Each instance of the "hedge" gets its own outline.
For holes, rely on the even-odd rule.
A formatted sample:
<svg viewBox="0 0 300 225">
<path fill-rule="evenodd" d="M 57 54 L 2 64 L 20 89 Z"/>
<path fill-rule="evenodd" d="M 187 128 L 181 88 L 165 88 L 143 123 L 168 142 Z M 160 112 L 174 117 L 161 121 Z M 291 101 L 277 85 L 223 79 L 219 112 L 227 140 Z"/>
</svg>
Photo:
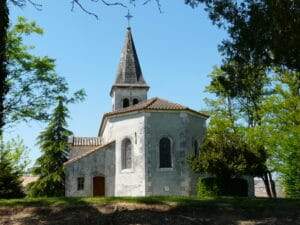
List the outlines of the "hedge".
<svg viewBox="0 0 300 225">
<path fill-rule="evenodd" d="M 197 185 L 197 196 L 200 198 L 212 197 L 223 196 L 230 196 L 247 197 L 248 195 L 248 183 L 245 179 L 237 178 L 226 180 L 219 178 L 213 177 L 210 177 L 206 178 L 200 178 Z"/>
</svg>

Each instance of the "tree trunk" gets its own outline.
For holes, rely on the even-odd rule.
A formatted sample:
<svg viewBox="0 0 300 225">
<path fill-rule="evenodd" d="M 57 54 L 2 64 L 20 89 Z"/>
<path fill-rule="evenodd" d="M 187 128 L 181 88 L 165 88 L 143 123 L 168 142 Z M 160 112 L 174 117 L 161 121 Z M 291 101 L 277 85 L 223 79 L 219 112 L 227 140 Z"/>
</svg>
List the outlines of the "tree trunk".
<svg viewBox="0 0 300 225">
<path fill-rule="evenodd" d="M 8 85 L 6 84 L 6 80 L 8 75 L 7 64 L 8 59 L 7 58 L 7 42 L 6 44 L 7 37 L 7 33 L 9 25 L 9 13 L 8 4 L 7 0 L 0 0 L 0 136 L 1 136 L 3 132 L 3 128 L 5 124 L 4 105 L 5 97 L 8 92 Z"/>
<path fill-rule="evenodd" d="M 275 188 L 275 183 L 272 178 L 272 175 L 270 171 L 267 171 L 261 178 L 263 179 L 265 186 L 267 194 L 269 198 L 277 198 L 276 187 Z"/>
<path fill-rule="evenodd" d="M 272 175 L 270 171 L 268 171 L 268 174 L 270 182 L 271 189 L 272 195 L 273 198 L 277 198 L 276 188 L 275 183 L 272 177 Z"/>
<path fill-rule="evenodd" d="M 272 195 L 270 187 L 270 183 L 268 178 L 268 174 L 266 173 L 262 176 L 262 180 L 264 181 L 266 191 L 269 198 L 272 198 Z"/>
</svg>

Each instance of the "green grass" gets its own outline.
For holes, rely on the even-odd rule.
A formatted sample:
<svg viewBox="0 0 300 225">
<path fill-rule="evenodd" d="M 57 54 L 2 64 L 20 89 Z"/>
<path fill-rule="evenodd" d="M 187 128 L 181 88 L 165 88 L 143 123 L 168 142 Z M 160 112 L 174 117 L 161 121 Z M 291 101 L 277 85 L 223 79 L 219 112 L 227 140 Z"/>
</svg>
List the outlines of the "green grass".
<svg viewBox="0 0 300 225">
<path fill-rule="evenodd" d="M 221 208 L 245 210 L 266 210 L 264 209 L 281 210 L 286 211 L 291 209 L 300 211 L 300 199 L 275 199 L 253 198 L 234 198 L 200 199 L 189 197 L 176 197 L 172 196 L 166 197 L 159 196 L 155 197 L 137 197 L 133 198 L 127 197 L 119 197 L 97 198 L 35 198 L 13 199 L 0 199 L 0 207 L 24 207 L 28 206 L 35 207 L 58 206 L 63 206 L 67 207 L 91 205 L 101 205 L 115 203 L 131 203 L 154 204 L 165 204 L 183 207 L 190 207 L 213 208 Z"/>
</svg>

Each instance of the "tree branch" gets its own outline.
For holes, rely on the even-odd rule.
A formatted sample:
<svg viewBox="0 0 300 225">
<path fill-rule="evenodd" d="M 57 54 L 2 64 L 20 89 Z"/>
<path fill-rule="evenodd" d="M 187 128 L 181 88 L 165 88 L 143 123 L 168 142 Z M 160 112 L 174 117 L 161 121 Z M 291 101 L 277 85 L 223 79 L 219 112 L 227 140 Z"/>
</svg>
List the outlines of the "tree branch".
<svg viewBox="0 0 300 225">
<path fill-rule="evenodd" d="M 11 2 L 15 5 L 22 8 L 26 6 L 26 2 L 27 3 L 31 4 L 34 8 L 40 11 L 42 10 L 42 4 L 40 4 L 36 2 L 33 0 L 10 0 L 10 2 Z"/>
<path fill-rule="evenodd" d="M 162 4 L 161 6 L 160 0 L 154 0 L 155 2 L 160 13 L 163 13 L 162 8 Z M 153 1 L 153 0 L 145 0 L 143 4 L 144 5 L 145 5 Z"/>
<path fill-rule="evenodd" d="M 71 11 L 74 11 L 75 5 L 76 5 L 83 11 L 89 15 L 93 16 L 94 17 L 98 20 L 99 19 L 98 15 L 88 10 L 84 7 L 83 6 L 79 1 L 80 0 L 72 0 L 71 2 L 72 6 Z"/>
</svg>

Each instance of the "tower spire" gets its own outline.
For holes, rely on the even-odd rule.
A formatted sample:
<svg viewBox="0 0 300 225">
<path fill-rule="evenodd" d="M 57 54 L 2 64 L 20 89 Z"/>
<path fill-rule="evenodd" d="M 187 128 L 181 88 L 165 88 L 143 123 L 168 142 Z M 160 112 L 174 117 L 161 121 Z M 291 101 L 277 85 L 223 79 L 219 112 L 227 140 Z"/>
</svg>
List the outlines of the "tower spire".
<svg viewBox="0 0 300 225">
<path fill-rule="evenodd" d="M 121 56 L 120 62 L 118 67 L 116 79 L 115 83 L 112 87 L 121 86 L 139 86 L 139 87 L 143 86 L 148 87 L 144 79 L 139 61 L 136 50 L 132 35 L 131 29 L 129 26 L 127 29 L 126 35 L 125 44 L 122 51 Z"/>
<path fill-rule="evenodd" d="M 121 53 L 121 57 L 116 76 L 116 80 L 111 89 L 110 95 L 112 98 L 112 107 L 113 111 L 137 104 L 142 101 L 146 100 L 148 91 L 150 87 L 147 84 L 144 79 L 139 61 L 133 39 L 132 34 L 131 28 L 128 26 L 126 34 L 125 43 Z"/>
</svg>

